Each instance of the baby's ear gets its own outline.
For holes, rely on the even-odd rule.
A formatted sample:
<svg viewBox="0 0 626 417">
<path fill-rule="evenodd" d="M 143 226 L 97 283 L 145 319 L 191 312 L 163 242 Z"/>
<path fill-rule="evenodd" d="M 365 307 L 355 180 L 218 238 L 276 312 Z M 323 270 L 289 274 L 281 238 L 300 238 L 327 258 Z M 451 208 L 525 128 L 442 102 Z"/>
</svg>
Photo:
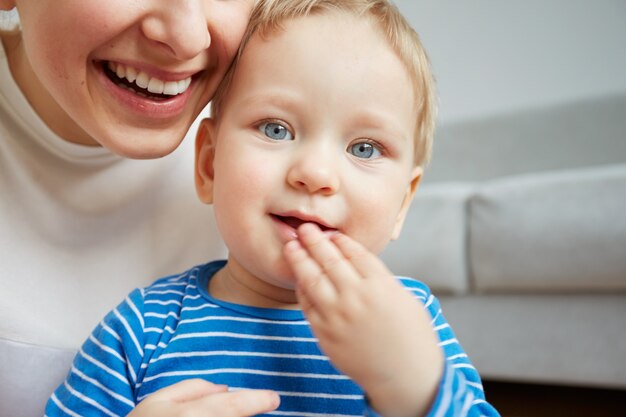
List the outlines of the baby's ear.
<svg viewBox="0 0 626 417">
<path fill-rule="evenodd" d="M 206 118 L 201 121 L 196 135 L 195 150 L 195 183 L 197 195 L 201 201 L 207 204 L 212 204 L 213 200 L 213 195 L 214 173 L 213 164 L 215 153 L 215 147 L 216 131 L 214 119 Z"/>
<path fill-rule="evenodd" d="M 399 236 L 403 226 L 403 224 L 416 191 L 418 187 L 422 177 L 423 173 L 423 168 L 420 166 L 416 166 L 413 170 L 411 176 L 411 180 L 408 185 L 402 204 L 395 223 L 391 238 L 392 240 L 396 240 Z"/>
</svg>

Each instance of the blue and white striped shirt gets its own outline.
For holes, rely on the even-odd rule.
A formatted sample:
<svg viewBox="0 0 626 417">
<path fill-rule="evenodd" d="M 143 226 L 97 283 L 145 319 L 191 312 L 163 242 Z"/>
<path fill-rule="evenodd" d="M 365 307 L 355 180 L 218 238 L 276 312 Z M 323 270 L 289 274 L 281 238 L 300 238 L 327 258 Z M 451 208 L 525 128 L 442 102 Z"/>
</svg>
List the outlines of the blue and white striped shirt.
<svg viewBox="0 0 626 417">
<path fill-rule="evenodd" d="M 200 378 L 235 389 L 251 388 L 275 390 L 282 398 L 279 409 L 266 415 L 297 416 L 352 416 L 377 415 L 367 406 L 362 390 L 346 376 L 338 372 L 320 351 L 310 328 L 301 311 L 258 308 L 234 304 L 215 299 L 208 294 L 208 281 L 224 264 L 223 260 L 192 268 L 181 275 L 162 278 L 147 288 L 135 290 L 99 324 L 77 354 L 66 380 L 53 394 L 46 407 L 46 416 L 125 416 L 142 400 L 159 389 L 189 378 Z M 406 288 L 413 292 L 430 314 L 447 360 L 438 395 L 428 416 L 498 416 L 497 412 L 485 400 L 479 375 L 462 349 L 442 314 L 438 301 L 424 284 L 408 278 L 399 278 Z"/>
</svg>

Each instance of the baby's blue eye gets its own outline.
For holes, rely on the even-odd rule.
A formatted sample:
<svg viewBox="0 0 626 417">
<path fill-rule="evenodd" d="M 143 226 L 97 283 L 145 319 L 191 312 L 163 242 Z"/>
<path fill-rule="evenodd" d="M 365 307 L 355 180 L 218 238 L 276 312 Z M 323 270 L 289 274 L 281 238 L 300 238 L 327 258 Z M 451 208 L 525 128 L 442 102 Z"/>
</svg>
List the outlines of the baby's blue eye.
<svg viewBox="0 0 626 417">
<path fill-rule="evenodd" d="M 359 158 L 363 159 L 367 159 L 376 158 L 381 156 L 381 152 L 374 144 L 367 142 L 359 142 L 349 146 L 348 151 L 353 155 Z"/>
<path fill-rule="evenodd" d="M 293 140 L 293 136 L 289 130 L 284 126 L 278 123 L 274 122 L 266 122 L 259 125 L 259 130 L 270 139 L 279 141 L 288 140 Z"/>
</svg>

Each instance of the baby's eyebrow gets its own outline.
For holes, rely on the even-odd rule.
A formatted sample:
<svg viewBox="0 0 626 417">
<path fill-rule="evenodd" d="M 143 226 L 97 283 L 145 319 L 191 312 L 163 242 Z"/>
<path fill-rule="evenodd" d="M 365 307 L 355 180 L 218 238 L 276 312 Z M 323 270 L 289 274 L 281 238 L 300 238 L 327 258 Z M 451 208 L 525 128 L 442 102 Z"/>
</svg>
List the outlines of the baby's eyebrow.
<svg viewBox="0 0 626 417">
<path fill-rule="evenodd" d="M 273 105 L 279 107 L 293 108 L 301 106 L 304 101 L 291 91 L 269 91 L 267 92 L 251 94 L 240 101 L 240 105 L 247 106 L 256 106 Z"/>
<path fill-rule="evenodd" d="M 363 109 L 362 111 L 356 111 L 351 123 L 356 124 L 365 129 L 370 129 L 378 131 L 385 132 L 386 136 L 402 141 L 412 140 L 411 132 L 404 132 L 396 127 L 397 122 L 393 120 L 393 115 L 386 115 L 383 113 L 375 111 Z"/>
</svg>

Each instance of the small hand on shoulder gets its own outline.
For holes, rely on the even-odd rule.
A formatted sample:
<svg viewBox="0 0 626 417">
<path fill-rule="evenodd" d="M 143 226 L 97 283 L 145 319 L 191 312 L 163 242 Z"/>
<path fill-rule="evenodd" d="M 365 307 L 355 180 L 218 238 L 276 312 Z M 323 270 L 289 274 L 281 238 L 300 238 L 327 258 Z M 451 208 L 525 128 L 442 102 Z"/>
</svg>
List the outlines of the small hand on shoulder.
<svg viewBox="0 0 626 417">
<path fill-rule="evenodd" d="M 246 417 L 269 412 L 277 408 L 280 400 L 276 393 L 268 390 L 243 390 L 229 392 L 227 387 L 223 385 L 217 385 L 201 379 L 190 379 L 171 385 L 156 392 L 145 399 L 130 413 L 127 417 L 169 417 L 184 416 L 189 417 L 193 416 L 212 417 Z"/>
</svg>

